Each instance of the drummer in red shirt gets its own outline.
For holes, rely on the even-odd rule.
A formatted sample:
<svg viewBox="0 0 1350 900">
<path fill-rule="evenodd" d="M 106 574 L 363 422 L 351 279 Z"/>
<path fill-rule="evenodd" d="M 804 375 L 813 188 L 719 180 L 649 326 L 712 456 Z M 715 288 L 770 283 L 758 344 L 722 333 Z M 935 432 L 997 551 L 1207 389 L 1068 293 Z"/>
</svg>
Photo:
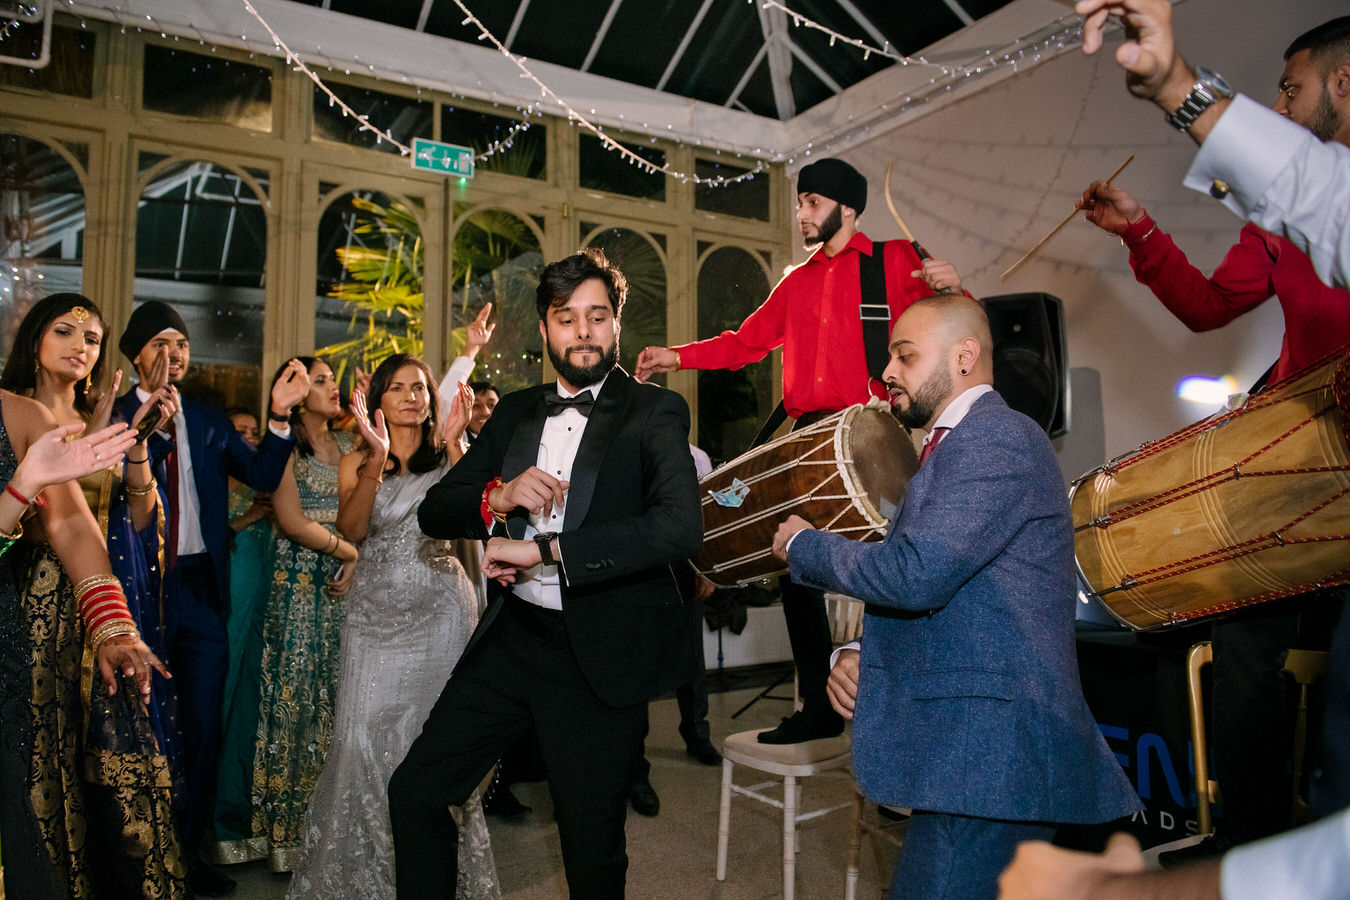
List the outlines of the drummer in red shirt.
<svg viewBox="0 0 1350 900">
<path fill-rule="evenodd" d="M 890 326 L 912 302 L 937 292 L 961 290 L 960 276 L 949 262 L 919 258 L 911 243 L 898 240 L 875 244 L 856 225 L 867 203 L 867 179 L 842 159 L 824 158 L 801 169 L 797 182 L 798 222 L 806 248 L 819 248 L 804 262 L 792 268 L 738 330 L 673 348 L 646 347 L 638 359 L 637 378 L 684 369 L 736 369 L 761 360 L 780 345 L 783 349 L 783 406 L 797 428 L 872 397 L 887 397 L 877 372 L 870 372 L 861 314 L 863 271 L 876 265 L 871 258 L 881 248 L 885 304 L 890 308 L 881 345 L 883 352 Z M 826 692 L 831 644 L 822 593 L 792 583 L 785 576 L 781 581 L 784 613 L 804 708 L 758 738 L 763 743 L 787 744 L 839 735 L 845 723 L 830 706 Z"/>
</svg>

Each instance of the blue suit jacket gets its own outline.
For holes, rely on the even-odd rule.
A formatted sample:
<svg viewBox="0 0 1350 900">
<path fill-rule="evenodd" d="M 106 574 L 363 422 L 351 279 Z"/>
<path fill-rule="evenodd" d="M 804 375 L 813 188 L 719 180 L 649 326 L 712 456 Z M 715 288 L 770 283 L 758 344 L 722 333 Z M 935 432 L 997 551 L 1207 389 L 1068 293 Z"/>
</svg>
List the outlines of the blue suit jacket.
<svg viewBox="0 0 1350 900">
<path fill-rule="evenodd" d="M 1096 725 L 1082 696 L 1075 654 L 1073 606 L 1075 593 L 1071 519 L 1066 494 L 1048 438 L 1029 418 L 1010 410 L 996 393 L 982 395 L 914 477 L 884 543 L 862 543 L 820 531 L 804 531 L 792 542 L 791 575 L 800 582 L 850 595 L 867 602 L 852 745 L 856 775 L 865 794 L 883 803 L 932 811 L 1010 820 L 1075 823 L 1108 821 L 1142 808 Z"/>
<path fill-rule="evenodd" d="M 214 567 L 222 604 L 229 604 L 229 551 L 232 534 L 229 525 L 228 500 L 228 478 L 232 476 L 259 491 L 272 491 L 279 483 L 294 444 L 294 439 L 282 439 L 266 428 L 260 446 L 255 449 L 240 437 L 224 413 L 213 407 L 183 399 L 181 412 L 186 422 L 194 478 L 200 506 L 202 536 Z M 169 440 L 156 433 L 148 442 L 153 467 L 161 486 L 167 490 L 168 481 L 164 475 L 163 462 L 171 447 Z M 129 422 L 140 404 L 133 389 L 117 400 L 120 419 Z"/>
</svg>

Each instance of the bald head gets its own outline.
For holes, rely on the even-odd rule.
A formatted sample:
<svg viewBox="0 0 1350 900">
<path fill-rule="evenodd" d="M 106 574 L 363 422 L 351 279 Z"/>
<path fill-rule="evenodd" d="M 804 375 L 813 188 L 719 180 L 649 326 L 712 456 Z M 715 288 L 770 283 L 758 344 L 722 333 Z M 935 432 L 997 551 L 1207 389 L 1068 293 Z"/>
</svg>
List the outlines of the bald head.
<svg viewBox="0 0 1350 900">
<path fill-rule="evenodd" d="M 965 296 L 943 294 L 922 299 L 909 306 L 892 329 L 891 360 L 884 373 L 893 406 L 899 411 L 901 420 L 911 427 L 928 428 L 954 398 L 972 386 L 993 383 L 992 338 L 987 317 L 980 303 Z"/>
</svg>

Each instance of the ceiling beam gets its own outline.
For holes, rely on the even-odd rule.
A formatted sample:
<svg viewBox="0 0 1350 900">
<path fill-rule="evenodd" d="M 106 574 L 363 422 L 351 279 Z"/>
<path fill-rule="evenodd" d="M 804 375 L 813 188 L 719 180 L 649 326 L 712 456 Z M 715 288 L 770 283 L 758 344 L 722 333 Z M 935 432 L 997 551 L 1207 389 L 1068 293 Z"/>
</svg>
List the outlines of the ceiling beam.
<svg viewBox="0 0 1350 900">
<path fill-rule="evenodd" d="M 521 0 L 506 36 L 502 42 L 510 50 L 520 28 L 527 10 L 530 4 L 530 0 Z"/>
<path fill-rule="evenodd" d="M 770 71 L 770 77 L 775 104 L 779 120 L 785 121 L 795 116 L 795 103 L 790 84 L 792 57 L 788 44 L 786 14 L 776 8 L 767 9 L 757 4 L 755 8 L 759 18 Z"/>
<path fill-rule="evenodd" d="M 595 36 L 579 71 L 585 72 L 589 71 L 591 66 L 623 0 L 611 0 L 610 5 Z"/>
<path fill-rule="evenodd" d="M 419 15 L 415 30 L 419 32 L 424 32 L 429 16 L 430 12 L 435 0 L 423 0 L 423 3 Z"/>
<path fill-rule="evenodd" d="M 841 93 L 844 89 L 821 67 L 812 59 L 806 51 L 794 43 L 789 42 L 788 46 L 793 56 L 802 62 L 804 66 L 814 74 L 835 94 Z"/>
<path fill-rule="evenodd" d="M 767 45 L 763 43 L 736 84 L 724 105 L 728 107 L 735 105 L 742 109 L 748 109 L 739 100 L 740 95 L 763 60 L 767 51 Z"/>
<path fill-rule="evenodd" d="M 959 4 L 956 0 L 944 0 L 945 5 L 958 17 L 964 25 L 969 25 L 973 24 L 974 20 Z"/>
<path fill-rule="evenodd" d="M 889 43 L 888 39 L 873 23 L 870 19 L 849 0 L 837 0 L 838 5 L 853 19 L 878 46 L 883 47 Z"/>
<path fill-rule="evenodd" d="M 664 90 L 673 73 L 684 54 L 712 4 L 713 0 L 704 0 L 681 40 L 655 88 L 657 91 Z"/>
</svg>

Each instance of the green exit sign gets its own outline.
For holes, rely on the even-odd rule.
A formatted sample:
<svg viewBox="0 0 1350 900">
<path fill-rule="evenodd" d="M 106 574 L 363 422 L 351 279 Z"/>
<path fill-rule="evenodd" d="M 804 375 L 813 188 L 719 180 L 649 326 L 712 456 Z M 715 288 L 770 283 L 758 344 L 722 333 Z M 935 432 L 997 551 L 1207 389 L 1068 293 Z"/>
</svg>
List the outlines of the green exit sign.
<svg viewBox="0 0 1350 900">
<path fill-rule="evenodd" d="M 474 174 L 474 151 L 470 148 L 416 137 L 413 144 L 412 165 L 413 169 L 471 178 Z"/>
</svg>

